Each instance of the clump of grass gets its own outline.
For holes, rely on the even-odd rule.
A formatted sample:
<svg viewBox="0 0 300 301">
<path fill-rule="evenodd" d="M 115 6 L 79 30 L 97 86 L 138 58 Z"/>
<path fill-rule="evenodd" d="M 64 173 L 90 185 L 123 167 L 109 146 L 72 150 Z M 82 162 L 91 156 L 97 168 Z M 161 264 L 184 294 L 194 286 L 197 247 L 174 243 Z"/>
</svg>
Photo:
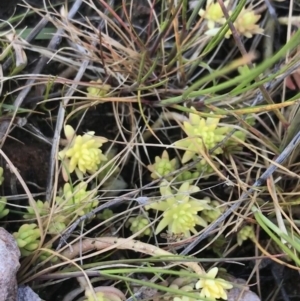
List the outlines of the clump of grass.
<svg viewBox="0 0 300 301">
<path fill-rule="evenodd" d="M 34 237 L 20 233 L 15 236 L 25 250 L 19 277 L 21 283 L 34 282 L 42 295 L 58 276 L 65 280 L 71 277 L 78 277 L 78 288 L 66 294 L 65 300 L 117 300 L 144 296 L 145 287 L 153 288 L 149 300 L 191 300 L 199 298 L 225 299 L 235 285 L 229 276 L 216 276 L 221 268 L 213 265 L 225 261 L 238 252 L 243 241 L 250 237 L 251 248 L 272 259 L 272 254 L 262 245 L 261 236 L 267 234 L 270 243 L 285 254 L 293 268 L 299 265 L 299 232 L 293 212 L 298 205 L 299 176 L 297 159 L 298 112 L 298 94 L 285 94 L 285 88 L 278 90 L 285 77 L 291 78 L 298 66 L 299 53 L 296 49 L 300 34 L 299 30 L 277 51 L 262 59 L 257 54 L 266 42 L 272 45 L 271 37 L 262 35 L 270 21 L 264 4 L 251 1 L 141 2 L 137 5 L 134 1 L 101 1 L 84 1 L 83 9 L 90 17 L 68 16 L 65 6 L 60 11 L 52 10 L 49 18 L 52 28 L 57 28 L 65 44 L 58 49 L 25 43 L 20 36 L 13 41 L 28 52 L 32 50 L 51 61 L 50 66 L 57 70 L 57 75 L 37 74 L 33 80 L 28 68 L 10 70 L 1 83 L 27 79 L 27 86 L 18 94 L 18 88 L 11 89 L 3 101 L 3 117 L 21 117 L 29 111 L 19 109 L 28 86 L 40 91 L 40 101 L 33 101 L 35 109 L 30 111 L 44 114 L 54 133 L 52 143 L 51 171 L 44 199 L 34 197 L 8 157 L 4 157 L 23 186 L 29 200 L 26 213 L 22 206 L 17 206 L 21 221 L 17 222 L 2 204 L 0 216 L 22 230 L 29 223 Z M 187 258 L 179 254 L 192 249 L 196 243 L 198 250 Z M 203 265 L 197 262 L 209 256 L 213 258 Z M 75 232 L 67 232 L 75 225 L 80 225 Z M 8 106 L 12 106 L 13 116 L 9 116 Z M 48 141 L 47 137 L 38 134 L 38 138 Z M 108 216 L 104 210 L 108 208 L 113 209 Z M 34 12 L 44 15 L 47 9 Z M 62 234 L 64 247 L 58 242 Z M 74 7 L 79 8 L 81 1 L 76 1 Z M 12 204 L 8 201 L 6 206 L 11 211 Z M 29 124 L 32 116 L 26 115 Z M 211 256 L 211 246 L 216 256 Z M 181 265 L 185 271 L 174 267 Z"/>
</svg>

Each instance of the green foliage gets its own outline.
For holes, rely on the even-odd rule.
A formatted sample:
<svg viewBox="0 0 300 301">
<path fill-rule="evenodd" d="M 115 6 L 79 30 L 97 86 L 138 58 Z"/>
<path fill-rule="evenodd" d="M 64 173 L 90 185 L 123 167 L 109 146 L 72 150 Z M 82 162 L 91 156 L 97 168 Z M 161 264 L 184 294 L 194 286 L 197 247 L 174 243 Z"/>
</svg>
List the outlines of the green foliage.
<svg viewBox="0 0 300 301">
<path fill-rule="evenodd" d="M 251 225 L 247 225 L 240 229 L 240 230 L 237 235 L 237 241 L 239 246 L 241 246 L 245 240 L 249 239 L 253 239 L 255 236 L 255 234 L 252 226 Z"/>
<path fill-rule="evenodd" d="M 3 175 L 4 171 L 2 167 L 0 167 L 0 184 L 1 186 L 4 180 L 4 176 Z"/>
<path fill-rule="evenodd" d="M 62 159 L 63 167 L 62 165 L 63 176 L 66 182 L 69 178 L 69 174 L 75 172 L 79 180 L 84 178 L 82 177 L 87 173 L 91 174 L 95 173 L 98 169 L 101 162 L 107 160 L 106 156 L 102 152 L 100 148 L 107 140 L 106 138 L 102 137 L 94 136 L 95 132 L 91 131 L 83 135 L 76 135 L 75 131 L 70 125 L 66 125 L 64 128 L 65 135 L 68 143 L 63 150 L 59 152 L 58 156 L 61 161 Z"/>
<path fill-rule="evenodd" d="M 152 179 L 157 179 L 165 176 L 172 172 L 174 172 L 178 167 L 179 163 L 177 158 L 172 158 L 174 159 L 170 160 L 168 152 L 164 150 L 161 157 L 157 156 L 155 158 L 155 163 L 152 164 L 147 166 L 148 170 L 152 173 L 151 174 Z"/>
<path fill-rule="evenodd" d="M 160 233 L 164 228 L 168 227 L 168 233 L 177 235 L 182 234 L 186 237 L 190 237 L 192 231 L 195 235 L 197 232 L 195 227 L 198 225 L 205 227 L 207 224 L 205 220 L 197 214 L 202 210 L 211 208 L 207 200 L 201 200 L 193 198 L 191 194 L 200 191 L 199 187 L 191 185 L 189 182 L 184 182 L 177 191 L 173 191 L 168 183 L 164 181 L 160 186 L 160 193 L 162 198 L 157 202 L 153 202 L 149 205 L 144 206 L 147 210 L 152 209 L 163 212 L 161 221 L 159 223 L 156 228 L 155 234 Z"/>
<path fill-rule="evenodd" d="M 16 240 L 22 256 L 26 256 L 31 255 L 34 251 L 38 249 L 40 241 L 40 235 L 41 237 L 40 229 L 36 227 L 38 226 L 35 224 L 24 224 L 19 228 L 18 232 L 13 233 L 13 235 Z"/>
<path fill-rule="evenodd" d="M 42 202 L 41 200 L 37 200 L 39 201 L 34 201 L 37 209 L 40 216 L 45 216 L 49 214 L 50 212 L 49 202 L 45 201 L 46 202 Z M 23 215 L 23 218 L 26 219 L 31 219 L 36 218 L 36 214 L 33 207 L 30 206 L 26 208 L 28 212 L 28 213 Z"/>
<path fill-rule="evenodd" d="M 132 233 L 136 233 L 143 229 L 145 229 L 137 237 L 150 236 L 152 235 L 151 229 L 149 226 L 149 219 L 147 218 L 143 215 L 137 215 L 139 216 L 129 218 L 127 223 L 126 226 L 130 229 Z M 146 229 L 143 228 L 147 227 Z"/>
<path fill-rule="evenodd" d="M 7 203 L 7 199 L 3 197 L 1 197 L 0 200 L 0 219 L 8 215 L 9 213 L 9 209 L 7 208 L 5 208 Z"/>
<path fill-rule="evenodd" d="M 212 117 L 206 118 L 206 119 L 199 116 L 194 108 L 191 109 L 196 113 L 189 113 L 189 121 L 185 121 L 183 124 L 183 129 L 188 137 L 181 140 L 175 142 L 175 146 L 185 150 L 185 152 L 182 158 L 182 163 L 186 163 L 192 159 L 197 155 L 202 155 L 206 151 L 211 149 L 216 146 L 219 142 L 223 140 L 229 131 L 229 127 L 222 127 L 218 125 L 220 118 L 215 118 L 212 112 Z M 219 146 L 212 154 L 221 154 L 223 151 Z"/>
<path fill-rule="evenodd" d="M 201 212 L 201 216 L 207 223 L 211 223 L 221 216 L 221 215 L 225 208 L 220 207 L 220 203 L 219 202 L 215 200 L 211 201 L 209 197 L 205 197 L 204 199 L 208 201 L 211 207 L 211 209 L 206 209 Z"/>
</svg>

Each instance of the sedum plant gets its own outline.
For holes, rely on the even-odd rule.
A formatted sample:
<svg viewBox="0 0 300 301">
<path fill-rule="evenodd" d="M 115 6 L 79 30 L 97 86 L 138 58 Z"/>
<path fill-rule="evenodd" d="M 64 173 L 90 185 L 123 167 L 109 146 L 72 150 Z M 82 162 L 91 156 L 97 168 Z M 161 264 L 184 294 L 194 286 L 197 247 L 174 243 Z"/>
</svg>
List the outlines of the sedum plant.
<svg viewBox="0 0 300 301">
<path fill-rule="evenodd" d="M 217 26 L 222 25 L 226 22 L 223 12 L 220 5 L 217 1 L 211 0 L 207 0 L 205 11 L 204 9 L 200 9 L 199 13 L 200 17 L 204 18 L 207 22 L 207 26 L 209 29 L 213 29 Z M 224 0 L 224 5 L 227 9 L 229 2 L 229 0 L 225 1 Z"/>
<path fill-rule="evenodd" d="M 252 38 L 256 34 L 261 34 L 265 31 L 256 23 L 261 19 L 261 15 L 256 14 L 252 6 L 246 7 L 248 8 L 243 7 L 233 24 L 236 30 L 239 34 L 248 38 Z M 224 14 L 220 5 L 218 1 L 211 0 L 207 0 L 205 11 L 204 9 L 200 9 L 199 14 L 200 17 L 204 18 L 207 22 L 208 31 L 205 33 L 208 35 L 215 35 L 219 32 L 220 27 L 224 25 L 226 21 Z M 229 38 L 232 33 L 229 28 L 226 34 L 225 33 L 225 38 Z M 224 1 L 224 5 L 226 9 L 228 9 L 229 1 Z M 230 9 L 228 12 L 229 16 L 232 15 L 232 11 Z"/>
<path fill-rule="evenodd" d="M 219 202 L 215 200 L 211 201 L 212 200 L 208 197 L 203 198 L 208 201 L 211 207 L 211 209 L 206 209 L 201 212 L 201 216 L 207 223 L 211 223 L 220 217 L 224 211 L 224 207 L 221 208 Z"/>
<path fill-rule="evenodd" d="M 86 95 L 91 98 L 99 97 L 103 97 L 106 96 L 111 89 L 111 86 L 107 84 L 103 84 L 102 80 L 100 79 L 96 80 L 98 81 L 90 81 L 91 87 L 90 85 L 87 89 L 88 94 Z"/>
<path fill-rule="evenodd" d="M 31 254 L 36 250 L 38 249 L 40 241 L 40 238 L 41 234 L 39 229 L 36 224 L 24 224 L 19 228 L 18 232 L 13 233 L 13 235 L 16 240 L 18 246 L 20 250 L 22 256 L 27 256 Z"/>
<path fill-rule="evenodd" d="M 195 285 L 195 281 L 194 281 L 187 277 L 181 277 L 173 280 L 169 287 L 170 288 L 186 292 L 195 292 L 195 288 L 194 290 Z M 168 294 L 167 293 L 164 297 L 163 295 L 163 300 L 168 301 L 196 301 L 196 299 L 190 298 L 186 296 L 168 296 Z"/>
<path fill-rule="evenodd" d="M 110 209 L 104 209 L 103 212 L 99 213 L 97 216 L 97 218 L 101 219 L 99 220 L 104 220 L 104 221 L 109 219 L 114 216 L 114 212 Z"/>
<path fill-rule="evenodd" d="M 40 200 L 36 201 L 34 201 L 36 205 L 36 207 L 38 211 L 40 216 L 45 216 L 49 214 L 50 213 L 50 209 L 49 202 L 43 202 Z M 34 209 L 30 206 L 26 208 L 26 209 L 28 213 L 24 214 L 23 217 L 25 219 L 31 219 L 36 218 L 36 215 Z"/>
<path fill-rule="evenodd" d="M 155 158 L 155 162 L 152 164 L 147 166 L 148 169 L 151 173 L 151 178 L 153 179 L 157 179 L 165 176 L 172 172 L 174 172 L 179 167 L 179 163 L 177 159 L 178 158 L 172 158 L 174 159 L 170 160 L 168 152 L 164 150 L 161 157 L 157 156 Z"/>
<path fill-rule="evenodd" d="M 74 186 L 73 187 L 70 183 L 66 183 L 63 188 L 63 189 L 56 198 L 57 211 L 53 217 L 49 226 L 48 232 L 51 234 L 56 234 L 62 232 L 67 226 L 70 221 L 76 217 L 84 215 L 89 212 L 98 205 L 98 200 L 94 198 L 94 192 L 87 190 L 87 185 L 85 182 L 81 182 Z"/>
<path fill-rule="evenodd" d="M 149 226 L 150 223 L 149 222 L 148 218 L 143 215 L 137 215 L 139 216 L 129 218 L 127 223 L 126 224 L 127 228 L 128 226 L 129 228 L 132 233 L 136 233 L 143 229 L 144 229 L 138 236 L 139 237 L 147 236 L 151 236 L 151 229 Z M 147 227 L 146 229 L 143 228 Z"/>
<path fill-rule="evenodd" d="M 200 191 L 199 187 L 191 185 L 189 182 L 184 182 L 177 191 L 173 192 L 168 183 L 164 181 L 160 186 L 160 192 L 163 199 L 145 206 L 146 210 L 153 209 L 159 211 L 163 211 L 162 218 L 156 228 L 155 234 L 159 234 L 164 229 L 168 226 L 168 233 L 177 235 L 182 234 L 186 237 L 190 237 L 192 231 L 195 235 L 197 232 L 195 227 L 198 225 L 205 227 L 208 223 L 197 213 L 205 209 L 211 209 L 207 200 L 199 200 L 192 197 L 191 194 Z"/>
<path fill-rule="evenodd" d="M 70 221 L 76 217 L 84 215 L 89 212 L 98 205 L 98 200 L 94 198 L 94 192 L 90 190 L 87 190 L 87 185 L 85 182 L 81 182 L 74 186 L 69 183 L 65 183 L 64 187 L 59 193 L 55 200 L 55 204 L 54 211 L 49 224 L 48 233 L 51 234 L 56 234 L 61 232 L 65 230 Z M 35 204 L 40 216 L 43 217 L 50 216 L 51 209 L 48 201 L 43 202 L 39 200 L 35 202 Z M 27 207 L 27 213 L 22 216 L 26 219 L 31 219 L 36 218 L 35 210 L 31 207 Z"/>
<path fill-rule="evenodd" d="M 74 129 L 69 125 L 64 126 L 64 132 L 68 143 L 63 150 L 58 153 L 58 157 L 62 162 L 62 171 L 64 180 L 68 182 L 69 175 L 75 171 L 76 175 L 81 180 L 86 173 L 92 174 L 97 171 L 101 162 L 107 160 L 106 156 L 102 152 L 100 148 L 103 144 L 107 142 L 106 138 L 94 135 L 95 133 L 94 131 L 90 131 L 83 135 L 76 135 Z"/>
<path fill-rule="evenodd" d="M 176 147 L 185 149 L 185 152 L 181 160 L 183 164 L 191 160 L 195 155 L 199 154 L 201 155 L 204 151 L 209 150 L 216 146 L 219 142 L 223 140 L 228 132 L 229 132 L 229 128 L 224 126 L 222 127 L 218 126 L 220 118 L 215 118 L 211 117 L 207 118 L 203 118 L 198 115 L 195 108 L 190 108 L 196 113 L 189 113 L 189 121 L 184 121 L 183 125 L 183 129 L 187 136 L 187 138 L 182 139 L 174 143 Z M 213 155 L 221 154 L 223 151 L 219 146 L 213 153 Z"/>
<path fill-rule="evenodd" d="M 94 192 L 87 190 L 87 183 L 81 182 L 73 187 L 70 183 L 66 183 L 63 188 L 63 191 L 59 194 L 61 195 L 56 197 L 56 203 L 61 206 L 64 216 L 69 215 L 73 217 L 76 216 L 80 216 L 84 215 L 89 212 L 98 205 L 98 200 L 94 198 Z"/>
<path fill-rule="evenodd" d="M 8 215 L 9 211 L 9 210 L 7 207 L 6 209 L 7 199 L 3 197 L 1 197 L 0 200 L 0 219 Z"/>
<path fill-rule="evenodd" d="M 226 290 L 230 289 L 234 286 L 228 282 L 220 278 L 215 278 L 218 273 L 218 269 L 219 268 L 215 267 L 205 274 L 206 278 L 203 278 L 198 281 L 195 285 L 196 289 L 201 289 L 200 296 L 200 298 L 208 298 L 212 301 L 216 301 L 216 299 L 220 299 L 227 300 L 227 294 Z"/>
<path fill-rule="evenodd" d="M 240 230 L 237 235 L 237 242 L 240 247 L 243 243 L 245 241 L 248 239 L 253 239 L 255 236 L 253 228 L 251 225 L 247 225 L 240 229 Z"/>
<path fill-rule="evenodd" d="M 264 30 L 257 25 L 256 23 L 260 20 L 261 16 L 256 14 L 252 7 L 247 7 L 249 8 L 243 8 L 242 10 L 233 24 L 235 28 L 239 34 L 244 36 L 247 38 L 251 38 L 256 34 L 263 34 Z M 225 36 L 226 38 L 230 37 L 232 33 L 230 29 L 229 29 Z"/>
</svg>

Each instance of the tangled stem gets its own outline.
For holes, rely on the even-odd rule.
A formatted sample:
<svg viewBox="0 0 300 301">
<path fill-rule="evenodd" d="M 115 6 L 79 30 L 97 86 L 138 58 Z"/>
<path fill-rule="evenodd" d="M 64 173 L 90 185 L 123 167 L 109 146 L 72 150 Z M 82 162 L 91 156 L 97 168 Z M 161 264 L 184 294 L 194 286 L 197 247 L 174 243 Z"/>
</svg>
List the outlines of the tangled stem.
<svg viewBox="0 0 300 301">
<path fill-rule="evenodd" d="M 78 241 L 72 245 L 72 248 L 68 248 L 61 254 L 70 259 L 72 259 L 76 257 L 80 254 L 95 250 L 102 250 L 107 248 L 112 249 L 112 248 L 121 249 L 127 249 L 153 256 L 168 256 L 168 260 L 178 259 L 177 255 L 175 255 L 150 244 L 144 243 L 137 240 L 125 239 L 126 238 L 104 237 L 97 238 L 86 238 L 82 240 Z M 178 264 L 183 265 L 187 267 L 192 269 L 196 274 L 200 275 L 206 272 L 204 270 L 197 262 L 178 262 Z"/>
</svg>

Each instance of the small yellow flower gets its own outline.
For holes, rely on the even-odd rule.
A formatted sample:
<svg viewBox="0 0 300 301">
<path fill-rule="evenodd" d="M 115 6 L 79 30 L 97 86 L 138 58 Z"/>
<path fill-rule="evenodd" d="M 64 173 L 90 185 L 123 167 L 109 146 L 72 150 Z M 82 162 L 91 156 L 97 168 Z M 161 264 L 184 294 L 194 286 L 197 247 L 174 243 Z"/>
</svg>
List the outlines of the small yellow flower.
<svg viewBox="0 0 300 301">
<path fill-rule="evenodd" d="M 101 153 L 103 152 L 99 149 L 103 143 L 107 142 L 106 138 L 93 135 L 96 133 L 92 131 L 88 132 L 82 136 L 80 135 L 76 135 L 74 129 L 70 125 L 66 125 L 64 128 L 65 135 L 67 139 L 68 144 L 63 150 L 59 152 L 59 158 L 63 163 L 62 169 L 64 180 L 67 181 L 68 179 L 68 175 L 75 171 L 78 178 L 82 179 L 84 174 L 88 173 L 92 174 L 96 172 L 101 162 L 107 160 L 106 156 Z"/>
<path fill-rule="evenodd" d="M 256 15 L 254 11 L 250 8 L 244 9 L 246 8 L 244 8 L 239 15 L 237 19 L 234 23 L 234 25 L 238 32 L 248 38 L 253 38 L 251 37 L 255 34 L 262 34 L 264 30 L 261 28 L 256 24 L 259 20 L 261 17 L 261 15 Z"/>
<path fill-rule="evenodd" d="M 215 28 L 215 23 L 223 25 L 224 24 L 226 20 L 224 17 L 224 15 L 221 7 L 219 3 L 217 1 L 216 3 L 212 0 L 208 0 L 206 6 L 206 10 L 200 9 L 199 14 L 202 17 L 208 21 L 207 24 L 208 28 L 211 29 Z M 224 4 L 227 9 L 229 2 L 229 1 L 224 1 Z"/>
<path fill-rule="evenodd" d="M 233 286 L 228 282 L 220 278 L 215 278 L 218 272 L 218 268 L 214 266 L 206 275 L 207 278 L 200 279 L 196 284 L 196 289 L 201 289 L 200 296 L 202 298 L 208 298 L 215 301 L 216 299 L 220 299 L 227 300 L 227 294 L 226 290 L 232 288 Z"/>
<path fill-rule="evenodd" d="M 252 38 L 254 34 L 261 34 L 265 31 L 263 29 L 259 27 L 256 23 L 260 20 L 261 16 L 261 15 L 254 14 L 256 13 L 249 7 L 247 8 L 243 8 L 236 20 L 233 24 L 239 34 L 244 36 L 248 38 Z M 228 31 L 224 37 L 229 38 L 231 34 L 231 30 L 228 30 Z"/>
<path fill-rule="evenodd" d="M 211 208 L 208 204 L 208 200 L 200 200 L 192 198 L 189 194 L 199 191 L 199 187 L 190 185 L 188 181 L 182 184 L 177 193 L 173 194 L 169 185 L 164 181 L 160 186 L 160 192 L 164 199 L 158 202 L 154 202 L 146 206 L 146 210 L 153 209 L 159 211 L 163 211 L 163 217 L 157 226 L 155 233 L 156 234 L 160 233 L 164 228 L 168 227 L 168 232 L 172 234 L 182 234 L 186 237 L 190 237 L 192 231 L 195 235 L 197 232 L 195 228 L 198 225 L 205 227 L 207 224 L 205 220 L 197 214 L 198 212 L 207 209 Z"/>
</svg>

